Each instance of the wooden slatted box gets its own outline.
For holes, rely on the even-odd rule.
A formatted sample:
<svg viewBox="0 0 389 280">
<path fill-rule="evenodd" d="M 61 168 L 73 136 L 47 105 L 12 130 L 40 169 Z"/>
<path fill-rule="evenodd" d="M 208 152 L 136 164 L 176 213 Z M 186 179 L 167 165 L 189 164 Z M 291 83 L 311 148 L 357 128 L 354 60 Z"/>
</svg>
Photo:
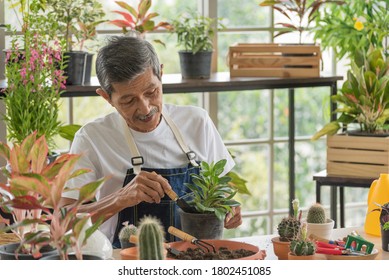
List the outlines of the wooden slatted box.
<svg viewBox="0 0 389 280">
<path fill-rule="evenodd" d="M 293 45 L 271 44 L 260 44 L 241 43 L 229 47 L 229 65 L 231 77 L 306 77 L 320 77 L 320 56 L 321 58 L 320 46 L 316 45 Z"/>
<path fill-rule="evenodd" d="M 389 137 L 374 137 L 352 136 L 337 134 L 339 135 L 327 136 L 327 171 L 328 175 L 335 175 L 359 177 L 374 178 L 378 178 L 381 173 L 389 173 Z"/>
</svg>

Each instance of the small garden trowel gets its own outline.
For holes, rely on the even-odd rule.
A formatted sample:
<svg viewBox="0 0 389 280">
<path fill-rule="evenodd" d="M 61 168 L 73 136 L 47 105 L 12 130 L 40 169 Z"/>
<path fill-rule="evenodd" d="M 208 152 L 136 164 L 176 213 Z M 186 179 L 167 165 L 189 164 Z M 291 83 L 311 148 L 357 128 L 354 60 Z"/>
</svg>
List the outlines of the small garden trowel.
<svg viewBox="0 0 389 280">
<path fill-rule="evenodd" d="M 178 196 L 172 189 L 169 191 L 165 193 L 171 198 L 171 200 L 175 201 L 178 206 L 185 212 L 190 213 L 198 213 L 198 212 L 195 208 L 190 205 L 183 199 L 178 197 Z"/>
</svg>

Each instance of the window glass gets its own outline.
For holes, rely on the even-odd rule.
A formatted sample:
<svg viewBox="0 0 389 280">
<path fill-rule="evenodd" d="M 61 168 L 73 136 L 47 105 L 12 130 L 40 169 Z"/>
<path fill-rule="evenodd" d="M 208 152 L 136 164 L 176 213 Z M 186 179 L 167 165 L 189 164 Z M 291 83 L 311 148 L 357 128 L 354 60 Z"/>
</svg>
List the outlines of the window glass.
<svg viewBox="0 0 389 280">
<path fill-rule="evenodd" d="M 245 237 L 250 236 L 263 235 L 267 234 L 267 229 L 269 226 L 269 219 L 264 216 L 260 216 L 262 217 L 244 218 L 242 221 L 242 223 L 238 228 L 234 229 L 225 229 L 223 233 L 223 239 L 225 239 L 237 237 Z M 257 244 L 261 250 L 265 249 L 267 249 L 263 247 L 266 245 Z"/>
<path fill-rule="evenodd" d="M 274 146 L 274 179 L 273 184 L 274 196 L 273 205 L 274 209 L 288 209 L 290 203 L 289 198 L 289 191 L 288 160 L 288 143 L 276 143 Z"/>
<path fill-rule="evenodd" d="M 269 102 L 269 91 L 240 91 L 238 92 L 218 92 L 218 126 L 219 132 L 224 140 L 235 140 L 261 138 L 269 138 L 269 117 L 270 113 Z"/>
<path fill-rule="evenodd" d="M 259 7 L 259 0 L 242 0 L 238 1 L 232 0 L 218 0 L 218 16 L 224 19 L 223 21 L 228 28 L 235 27 L 270 27 L 270 15 L 268 7 Z"/>
</svg>

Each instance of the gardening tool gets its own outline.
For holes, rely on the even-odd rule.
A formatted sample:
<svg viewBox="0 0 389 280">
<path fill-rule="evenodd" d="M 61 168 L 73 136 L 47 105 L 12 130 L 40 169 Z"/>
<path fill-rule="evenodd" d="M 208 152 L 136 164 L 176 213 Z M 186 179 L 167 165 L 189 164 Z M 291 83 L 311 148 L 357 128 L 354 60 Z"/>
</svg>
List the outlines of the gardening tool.
<svg viewBox="0 0 389 280">
<path fill-rule="evenodd" d="M 178 256 L 182 252 L 176 249 L 171 247 L 170 244 L 166 243 L 163 243 L 164 248 L 170 253 L 174 255 L 174 256 Z M 129 239 L 130 242 L 136 244 L 138 244 L 139 240 L 138 241 L 138 236 L 134 235 L 131 235 Z"/>
<path fill-rule="evenodd" d="M 210 252 L 216 253 L 216 251 L 215 247 L 211 244 L 202 240 L 195 238 L 197 237 L 192 236 L 187 233 L 180 230 L 172 226 L 171 225 L 168 229 L 168 232 L 173 235 L 183 240 L 184 241 L 186 241 L 196 245 L 197 246 L 205 253 Z"/>
<path fill-rule="evenodd" d="M 197 213 L 196 209 L 188 204 L 184 199 L 178 197 L 178 195 L 172 190 L 174 189 L 171 189 L 165 193 L 172 199 L 172 200 L 176 202 L 176 203 L 184 212 L 191 213 Z"/>
<path fill-rule="evenodd" d="M 324 254 L 337 255 L 355 255 L 360 256 L 367 255 L 367 253 L 359 251 L 353 251 L 352 249 L 337 245 L 333 244 L 331 244 L 319 241 L 316 241 L 316 253 Z"/>
</svg>

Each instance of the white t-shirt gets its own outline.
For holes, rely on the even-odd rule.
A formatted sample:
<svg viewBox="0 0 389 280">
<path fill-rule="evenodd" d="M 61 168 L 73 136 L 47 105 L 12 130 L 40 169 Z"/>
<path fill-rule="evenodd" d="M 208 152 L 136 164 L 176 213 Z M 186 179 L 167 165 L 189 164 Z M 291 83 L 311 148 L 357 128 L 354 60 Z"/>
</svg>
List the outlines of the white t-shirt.
<svg viewBox="0 0 389 280">
<path fill-rule="evenodd" d="M 88 168 L 93 171 L 80 176 L 68 182 L 68 186 L 72 188 L 80 187 L 88 182 L 96 180 L 105 176 L 112 176 L 100 188 L 97 193 L 97 200 L 114 192 L 122 187 L 127 169 L 132 168 L 131 161 L 131 155 L 120 120 L 121 116 L 115 112 L 95 120 L 83 126 L 76 134 L 69 153 L 82 154 L 82 156 L 74 168 Z M 216 162 L 222 159 L 227 159 L 227 161 L 223 175 L 231 170 L 235 164 L 207 112 L 202 108 L 191 106 L 178 106 L 164 103 L 164 111 L 169 115 L 180 131 L 189 150 L 196 152 L 196 161 Z M 147 133 L 138 132 L 130 129 L 140 154 L 144 159 L 143 168 L 177 168 L 187 166 L 188 160 L 186 155 L 179 145 L 172 131 L 163 118 L 156 129 Z M 101 225 L 100 229 L 112 241 L 117 222 L 117 215 L 114 216 Z M 78 195 L 77 191 L 65 192 L 62 196 L 76 199 Z"/>
</svg>

